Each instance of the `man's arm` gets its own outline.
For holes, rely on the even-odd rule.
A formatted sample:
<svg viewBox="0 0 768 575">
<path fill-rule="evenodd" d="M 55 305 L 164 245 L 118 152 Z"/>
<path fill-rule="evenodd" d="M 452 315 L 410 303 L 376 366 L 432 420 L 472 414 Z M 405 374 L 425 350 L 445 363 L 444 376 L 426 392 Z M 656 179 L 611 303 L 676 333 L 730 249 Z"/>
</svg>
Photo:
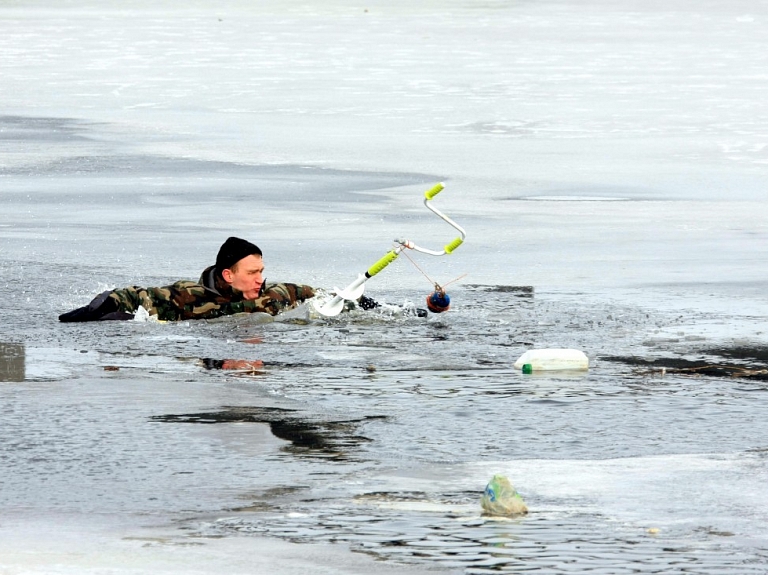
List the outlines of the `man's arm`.
<svg viewBox="0 0 768 575">
<path fill-rule="evenodd" d="M 269 284 L 259 298 L 252 300 L 230 301 L 194 282 L 188 281 L 180 281 L 169 286 L 144 288 L 139 286 L 132 286 L 103 293 L 87 306 L 60 316 L 60 321 L 94 321 L 104 319 L 130 319 L 139 307 L 144 307 L 151 316 L 155 316 L 160 320 L 171 321 L 191 319 L 207 319 L 239 313 L 263 312 L 273 315 L 295 307 L 300 303 L 314 296 L 314 289 L 310 286 L 289 283 Z"/>
<path fill-rule="evenodd" d="M 165 320 L 208 319 L 240 313 L 262 312 L 274 315 L 286 310 L 294 308 L 302 302 L 314 296 L 314 288 L 305 285 L 288 283 L 268 284 L 261 296 L 253 300 L 229 301 L 193 282 L 176 282 L 175 284 L 161 288 L 147 288 L 136 292 L 129 290 L 117 297 L 123 296 L 126 301 L 124 309 L 128 311 L 127 307 L 137 302 L 147 308 L 151 315 L 157 315 L 158 319 Z M 120 293 L 125 290 L 115 290 Z"/>
<path fill-rule="evenodd" d="M 241 302 L 229 304 L 232 306 L 243 306 L 242 312 L 264 312 L 274 316 L 283 311 L 297 307 L 299 304 L 311 298 L 315 295 L 314 289 L 307 285 L 288 283 L 279 283 L 275 284 L 267 284 L 261 296 L 253 300 L 245 300 Z M 239 313 L 237 310 L 230 313 Z"/>
</svg>

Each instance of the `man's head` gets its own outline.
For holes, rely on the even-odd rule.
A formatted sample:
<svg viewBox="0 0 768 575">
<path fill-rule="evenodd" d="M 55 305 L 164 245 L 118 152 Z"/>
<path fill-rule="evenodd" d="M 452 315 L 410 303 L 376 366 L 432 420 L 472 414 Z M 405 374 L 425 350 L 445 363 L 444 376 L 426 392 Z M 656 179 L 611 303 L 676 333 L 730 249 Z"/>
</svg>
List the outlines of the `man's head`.
<svg viewBox="0 0 768 575">
<path fill-rule="evenodd" d="M 255 245 L 245 240 L 235 237 L 229 237 L 220 249 L 216 259 L 216 269 L 223 279 L 234 288 L 242 292 L 246 299 L 255 299 L 260 292 L 263 281 L 263 274 L 264 268 L 261 250 Z"/>
</svg>

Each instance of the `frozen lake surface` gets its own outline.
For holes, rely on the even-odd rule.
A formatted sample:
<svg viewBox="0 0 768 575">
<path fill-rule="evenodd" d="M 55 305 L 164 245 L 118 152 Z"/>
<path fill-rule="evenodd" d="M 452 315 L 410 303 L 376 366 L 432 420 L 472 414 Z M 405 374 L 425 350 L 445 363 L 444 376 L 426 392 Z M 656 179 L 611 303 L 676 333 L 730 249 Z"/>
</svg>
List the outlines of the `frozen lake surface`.
<svg viewBox="0 0 768 575">
<path fill-rule="evenodd" d="M 0 8 L 0 382 L 0 570 L 7 573 L 268 572 L 283 575 L 321 568 L 330 573 L 521 573 L 765 573 L 768 556 L 766 371 L 768 118 L 764 2 L 590 2 L 433 2 L 356 5 L 352 3 L 146 2 L 7 3 Z M 332 288 L 345 285 L 387 251 L 396 236 L 438 249 L 456 234 L 422 207 L 422 192 L 440 180 L 447 186 L 434 203 L 468 230 L 467 242 L 448 258 L 413 257 L 430 278 L 441 283 L 468 274 L 450 287 L 452 310 L 424 319 L 383 310 L 345 314 L 336 319 L 260 322 L 258 317 L 234 317 L 212 322 L 59 324 L 55 318 L 108 288 L 196 279 L 228 235 L 247 237 L 264 249 L 268 278 Z M 369 296 L 408 309 L 422 307 L 431 283 L 403 256 L 368 283 Z M 525 350 L 566 346 L 586 351 L 592 366 L 587 374 L 522 375 L 511 366 Z M 479 495 L 494 472 L 507 474 L 529 505 L 526 516 L 501 522 L 480 516 Z"/>
</svg>

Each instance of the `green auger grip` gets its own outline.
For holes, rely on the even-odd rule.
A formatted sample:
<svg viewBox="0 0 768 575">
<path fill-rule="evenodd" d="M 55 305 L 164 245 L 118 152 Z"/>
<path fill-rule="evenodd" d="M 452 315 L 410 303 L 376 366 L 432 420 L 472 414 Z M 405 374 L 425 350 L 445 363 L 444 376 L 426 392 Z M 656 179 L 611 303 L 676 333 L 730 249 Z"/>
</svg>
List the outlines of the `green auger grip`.
<svg viewBox="0 0 768 575">
<path fill-rule="evenodd" d="M 445 253 L 450 254 L 462 244 L 464 240 L 460 237 L 457 237 L 451 242 L 445 246 L 444 247 Z"/>
<path fill-rule="evenodd" d="M 433 187 L 425 192 L 425 196 L 427 200 L 431 200 L 439 193 L 444 189 L 444 185 L 442 183 L 438 183 Z"/>
<path fill-rule="evenodd" d="M 398 257 L 399 254 L 394 251 L 391 251 L 386 254 L 379 260 L 369 268 L 366 274 L 369 278 L 372 277 L 378 273 Z"/>
</svg>

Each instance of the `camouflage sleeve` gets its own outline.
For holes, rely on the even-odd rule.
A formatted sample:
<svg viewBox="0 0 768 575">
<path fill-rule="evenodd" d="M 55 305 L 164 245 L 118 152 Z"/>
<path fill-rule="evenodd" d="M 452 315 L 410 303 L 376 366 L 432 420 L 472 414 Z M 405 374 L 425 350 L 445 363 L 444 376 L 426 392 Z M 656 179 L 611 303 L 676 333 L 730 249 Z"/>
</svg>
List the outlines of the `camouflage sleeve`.
<svg viewBox="0 0 768 575">
<path fill-rule="evenodd" d="M 266 286 L 262 296 L 253 300 L 245 300 L 241 302 L 233 303 L 229 304 L 230 306 L 237 307 L 238 311 L 233 311 L 230 313 L 249 312 L 263 312 L 274 316 L 283 311 L 295 308 L 301 303 L 314 296 L 314 289 L 307 285 L 288 283 L 279 283 L 275 284 L 269 284 Z"/>
<path fill-rule="evenodd" d="M 148 300 L 148 296 L 147 289 L 137 286 L 133 286 L 125 288 L 112 290 L 109 297 L 115 300 L 118 306 L 118 311 L 133 313 L 140 307 L 142 307 L 142 303 Z"/>
<path fill-rule="evenodd" d="M 201 285 L 191 281 L 181 281 L 165 287 L 145 288 L 137 286 L 114 290 L 110 296 L 118 302 L 118 310 L 133 313 L 141 306 L 158 319 L 170 321 L 192 319 L 210 319 L 224 315 L 230 315 L 238 313 L 264 312 L 273 315 L 295 307 L 300 303 L 314 296 L 314 289 L 305 285 L 285 283 L 267 285 L 263 295 L 256 299 L 233 302 L 218 299 Z"/>
<path fill-rule="evenodd" d="M 155 316 L 161 320 L 171 321 L 190 318 L 189 311 L 199 307 L 203 307 L 198 312 L 202 318 L 208 312 L 216 310 L 221 307 L 210 301 L 203 287 L 193 282 L 181 281 L 168 286 L 147 288 L 136 286 L 113 290 L 110 296 L 118 302 L 118 310 L 133 313 L 140 307 L 144 307 L 150 315 Z M 214 314 L 209 317 L 214 317 L 221 314 Z"/>
</svg>

